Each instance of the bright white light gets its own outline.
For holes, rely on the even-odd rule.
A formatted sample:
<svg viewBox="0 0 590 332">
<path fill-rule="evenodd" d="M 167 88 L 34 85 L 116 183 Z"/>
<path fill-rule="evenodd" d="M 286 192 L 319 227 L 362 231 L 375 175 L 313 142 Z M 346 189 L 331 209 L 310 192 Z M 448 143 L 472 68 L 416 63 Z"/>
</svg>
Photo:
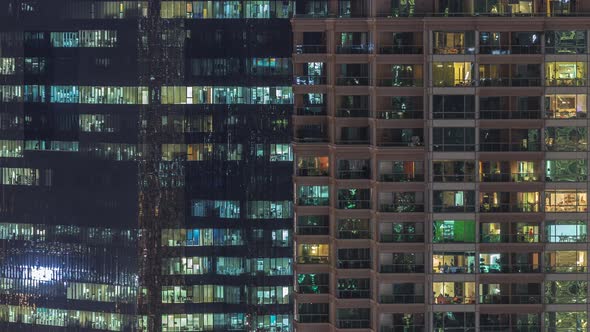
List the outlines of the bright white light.
<svg viewBox="0 0 590 332">
<path fill-rule="evenodd" d="M 30 275 L 28 276 L 26 275 L 28 271 L 26 269 L 24 270 L 25 278 L 30 277 L 30 279 L 44 281 L 49 281 L 53 280 L 54 275 L 55 271 L 54 269 L 43 267 L 31 267 L 30 270 Z"/>
</svg>

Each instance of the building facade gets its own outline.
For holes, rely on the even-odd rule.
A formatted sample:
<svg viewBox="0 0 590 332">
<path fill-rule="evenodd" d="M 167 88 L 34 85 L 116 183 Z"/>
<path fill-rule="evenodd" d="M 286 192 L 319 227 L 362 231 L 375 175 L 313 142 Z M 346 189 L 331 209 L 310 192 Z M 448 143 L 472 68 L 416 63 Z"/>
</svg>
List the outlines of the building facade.
<svg viewBox="0 0 590 332">
<path fill-rule="evenodd" d="M 292 161 L 290 120 L 293 106 L 290 25 L 294 4 L 289 1 L 164 1 L 0 0 L 0 165 L 2 186 L 0 205 L 1 278 L 0 291 L 0 331 L 206 331 L 292 331 Z"/>
<path fill-rule="evenodd" d="M 587 331 L 588 327 L 588 157 L 588 40 L 590 1 L 393 0 L 358 1 L 297 1 L 293 27 L 295 198 L 295 328 L 299 331 L 462 331 Z"/>
</svg>

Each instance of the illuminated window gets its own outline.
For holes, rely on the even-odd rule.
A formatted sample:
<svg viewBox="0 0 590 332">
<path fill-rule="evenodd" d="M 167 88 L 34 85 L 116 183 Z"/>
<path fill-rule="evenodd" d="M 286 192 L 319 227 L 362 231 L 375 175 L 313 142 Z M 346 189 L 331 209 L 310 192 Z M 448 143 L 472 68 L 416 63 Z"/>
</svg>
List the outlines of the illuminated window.
<svg viewBox="0 0 590 332">
<path fill-rule="evenodd" d="M 300 264 L 328 264 L 330 260 L 330 246 L 327 244 L 299 244 L 297 247 L 297 262 Z"/>
<path fill-rule="evenodd" d="M 228 218 L 235 219 L 240 217 L 240 206 L 239 201 L 208 200 L 197 200 L 192 202 L 191 215 L 197 217 L 211 217 Z"/>
<path fill-rule="evenodd" d="M 0 75 L 14 75 L 16 71 L 16 58 L 9 58 L 3 57 L 1 58 L 0 59 Z"/>
</svg>

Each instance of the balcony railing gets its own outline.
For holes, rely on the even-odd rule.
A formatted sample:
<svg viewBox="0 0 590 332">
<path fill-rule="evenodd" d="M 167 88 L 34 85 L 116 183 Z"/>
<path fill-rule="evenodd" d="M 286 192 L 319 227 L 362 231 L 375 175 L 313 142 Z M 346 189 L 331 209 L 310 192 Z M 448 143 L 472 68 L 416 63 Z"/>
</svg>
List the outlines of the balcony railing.
<svg viewBox="0 0 590 332">
<path fill-rule="evenodd" d="M 448 266 L 448 264 L 443 266 L 435 267 L 433 269 L 433 273 L 452 274 L 458 274 L 475 273 L 474 269 L 476 268 L 473 266 Z"/>
<path fill-rule="evenodd" d="M 350 77 L 346 76 L 342 76 L 337 78 L 337 85 L 350 86 L 365 86 L 369 84 L 369 77 L 353 76 Z"/>
<path fill-rule="evenodd" d="M 422 45 L 384 45 L 379 48 L 379 53 L 382 54 L 393 54 L 402 55 L 419 54 L 423 54 L 423 49 Z"/>
<path fill-rule="evenodd" d="M 480 119 L 540 119 L 542 114 L 540 110 L 514 110 L 510 111 L 500 110 L 480 110 L 479 115 Z"/>
<path fill-rule="evenodd" d="M 423 110 L 407 111 L 382 110 L 375 111 L 375 118 L 380 119 L 423 119 Z"/>
<path fill-rule="evenodd" d="M 409 78 L 381 78 L 379 79 L 378 80 L 378 85 L 384 87 L 422 87 L 423 85 L 423 80 L 421 79 Z"/>
<path fill-rule="evenodd" d="M 360 290 L 338 290 L 337 297 L 340 298 L 370 298 L 371 294 L 370 290 L 366 289 L 366 290 L 362 289 Z"/>
<path fill-rule="evenodd" d="M 479 81 L 479 86 L 482 87 L 526 87 L 541 86 L 541 79 L 537 78 L 515 78 L 511 77 L 501 78 L 490 78 L 482 77 Z"/>
<path fill-rule="evenodd" d="M 491 264 L 493 265 L 480 264 L 479 268 L 480 272 L 485 274 L 490 273 L 539 273 L 541 269 L 540 268 L 539 264 L 517 263 L 513 263 L 511 264 Z"/>
<path fill-rule="evenodd" d="M 337 205 L 338 209 L 370 209 L 371 207 L 371 201 L 369 200 L 338 200 Z"/>
<path fill-rule="evenodd" d="M 310 106 L 298 107 L 296 110 L 296 114 L 302 116 L 323 116 L 327 115 L 326 108 L 326 106 L 322 105 L 318 105 L 316 106 Z"/>
<path fill-rule="evenodd" d="M 519 54 L 541 54 L 542 50 L 540 45 L 489 45 L 491 46 L 485 45 L 480 45 L 480 49 L 479 53 L 482 54 L 500 55 Z"/>
<path fill-rule="evenodd" d="M 320 143 L 327 142 L 329 141 L 327 137 L 321 137 L 308 136 L 304 137 L 295 137 L 294 140 L 295 141 L 299 143 Z"/>
<path fill-rule="evenodd" d="M 573 78 L 569 79 L 546 79 L 545 82 L 546 86 L 567 87 L 583 87 L 587 85 L 587 83 L 586 79 L 582 78 Z"/>
<path fill-rule="evenodd" d="M 361 117 L 368 117 L 370 113 L 368 108 L 338 108 L 336 112 L 336 116 L 339 117 L 346 117 L 350 118 Z"/>
<path fill-rule="evenodd" d="M 564 264 L 558 264 L 554 265 L 550 265 L 545 267 L 545 271 L 551 273 L 585 273 L 587 270 L 585 266 L 568 265 Z"/>
<path fill-rule="evenodd" d="M 462 205 L 458 206 L 442 205 L 433 205 L 432 209 L 434 213 L 441 212 L 447 213 L 449 212 L 458 213 L 471 212 L 475 212 L 475 206 L 473 205 Z"/>
<path fill-rule="evenodd" d="M 322 76 L 309 75 L 305 76 L 294 76 L 294 84 L 297 85 L 321 85 L 326 84 L 326 77 Z"/>
<path fill-rule="evenodd" d="M 403 205 L 399 204 L 393 204 L 381 203 L 379 206 L 379 212 L 390 212 L 397 213 L 420 212 L 424 212 L 424 204 L 415 204 L 417 203 Z"/>
<path fill-rule="evenodd" d="M 379 176 L 380 181 L 385 182 L 423 182 L 424 180 L 424 174 L 409 174 L 391 173 L 387 173 L 385 174 L 380 174 L 380 178 Z"/>
<path fill-rule="evenodd" d="M 338 236 L 336 236 L 340 239 L 370 239 L 371 237 L 371 232 L 368 230 L 339 230 L 338 232 Z"/>
<path fill-rule="evenodd" d="M 364 44 L 362 45 L 338 45 L 336 51 L 336 53 L 341 54 L 368 54 L 373 52 L 373 45 Z"/>
<path fill-rule="evenodd" d="M 540 242 L 540 234 L 536 233 L 531 234 L 527 233 L 526 234 L 522 233 L 523 234 L 481 234 L 480 239 L 480 243 L 510 243 L 508 242 L 515 243 L 536 243 Z"/>
<path fill-rule="evenodd" d="M 481 182 L 533 182 L 540 181 L 540 174 L 534 173 L 481 173 Z"/>
<path fill-rule="evenodd" d="M 297 226 L 297 230 L 296 231 L 298 235 L 329 235 L 329 227 L 327 226 Z"/>
<path fill-rule="evenodd" d="M 329 264 L 329 256 L 297 256 L 297 263 L 302 264 Z"/>
<path fill-rule="evenodd" d="M 415 243 L 424 242 L 424 234 L 380 234 L 379 237 L 380 238 L 379 242 L 384 243 Z"/>
<path fill-rule="evenodd" d="M 424 265 L 422 264 L 381 264 L 380 267 L 380 273 L 424 273 Z"/>
<path fill-rule="evenodd" d="M 541 145 L 535 142 L 519 143 L 488 143 L 484 142 L 479 144 L 480 151 L 489 152 L 494 152 L 515 151 L 541 151 Z"/>
<path fill-rule="evenodd" d="M 337 268 L 342 269 L 370 269 L 372 264 L 372 262 L 370 259 L 366 260 L 367 259 L 359 260 L 348 260 L 350 259 L 344 260 L 338 259 L 337 266 Z"/>
<path fill-rule="evenodd" d="M 338 170 L 337 173 L 337 178 L 340 179 L 369 179 L 371 178 L 370 173 L 368 170 Z"/>
<path fill-rule="evenodd" d="M 341 329 L 366 329 L 370 328 L 372 322 L 368 319 L 356 320 L 347 319 L 345 320 L 337 320 L 337 327 Z"/>
<path fill-rule="evenodd" d="M 401 295 L 380 295 L 380 303 L 387 304 L 407 304 L 420 303 L 424 303 L 424 296 L 422 295 L 413 295 L 411 294 L 407 295 L 403 295 L 399 294 Z"/>
<path fill-rule="evenodd" d="M 473 297 L 465 296 L 460 296 L 454 295 L 456 296 L 438 296 L 433 298 L 433 303 L 436 304 L 475 304 L 475 300 Z"/>
<path fill-rule="evenodd" d="M 357 139 L 342 139 L 342 138 L 336 140 L 336 144 L 349 145 L 368 145 L 370 144 L 370 140 L 369 138 L 363 139 L 355 138 Z"/>
<path fill-rule="evenodd" d="M 435 174 L 433 177 L 433 182 L 475 182 L 476 177 L 474 175 L 470 174 L 455 174 L 447 175 Z"/>
<path fill-rule="evenodd" d="M 328 206 L 329 204 L 329 198 L 319 197 L 307 197 L 305 198 L 299 198 L 298 201 L 298 205 L 303 206 Z"/>
<path fill-rule="evenodd" d="M 539 294 L 510 295 L 488 294 L 480 295 L 479 302 L 481 304 L 542 304 L 542 296 Z"/>
<path fill-rule="evenodd" d="M 458 80 L 450 81 L 440 80 L 438 81 L 434 81 L 433 83 L 433 87 L 470 87 L 475 86 L 475 80 Z"/>
<path fill-rule="evenodd" d="M 522 212 L 526 213 L 529 212 L 539 212 L 539 203 L 516 203 L 512 204 L 508 203 L 500 203 L 498 204 L 480 204 L 480 212 L 486 213 L 505 212 Z"/>
<path fill-rule="evenodd" d="M 328 169 L 312 168 L 298 168 L 297 173 L 298 176 L 327 176 L 330 174 L 329 173 Z"/>
<path fill-rule="evenodd" d="M 296 44 L 295 49 L 296 54 L 321 54 L 326 53 L 326 46 L 324 45 L 297 45 Z"/>
</svg>

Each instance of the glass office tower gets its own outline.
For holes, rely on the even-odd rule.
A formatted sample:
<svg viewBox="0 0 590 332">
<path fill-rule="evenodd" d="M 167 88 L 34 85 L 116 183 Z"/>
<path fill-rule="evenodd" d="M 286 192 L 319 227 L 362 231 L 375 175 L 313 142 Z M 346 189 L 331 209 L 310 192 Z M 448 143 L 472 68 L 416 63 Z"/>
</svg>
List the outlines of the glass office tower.
<svg viewBox="0 0 590 332">
<path fill-rule="evenodd" d="M 290 22 L 294 6 L 290 1 L 174 1 L 0 0 L 0 199 L 0 331 L 206 331 L 292 331 L 292 161 L 290 116 L 293 109 Z"/>
<path fill-rule="evenodd" d="M 307 1 L 297 1 L 293 23 L 295 199 L 295 326 L 298 332 L 343 330 L 391 332 L 404 331 L 587 331 L 588 327 L 588 138 L 588 41 L 590 1 L 486 0 L 413 0 Z"/>
</svg>

